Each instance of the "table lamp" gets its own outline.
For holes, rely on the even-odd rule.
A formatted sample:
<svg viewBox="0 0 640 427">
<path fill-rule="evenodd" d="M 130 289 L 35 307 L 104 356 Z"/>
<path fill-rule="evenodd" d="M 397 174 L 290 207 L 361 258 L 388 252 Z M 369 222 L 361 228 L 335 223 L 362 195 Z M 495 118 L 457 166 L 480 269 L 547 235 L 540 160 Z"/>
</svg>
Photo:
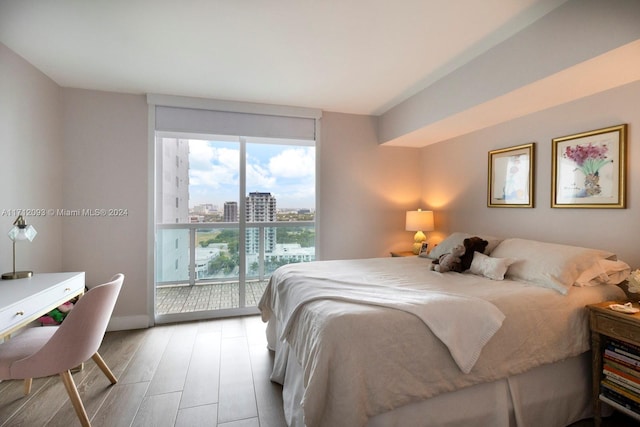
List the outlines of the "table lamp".
<svg viewBox="0 0 640 427">
<path fill-rule="evenodd" d="M 416 211 L 406 211 L 406 231 L 416 231 L 414 236 L 413 251 L 414 254 L 419 254 L 422 244 L 427 239 L 423 231 L 430 231 L 434 230 L 434 217 L 432 211 L 423 211 L 419 209 Z"/>
<path fill-rule="evenodd" d="M 22 215 L 19 215 L 13 224 L 12 228 L 8 233 L 9 238 L 13 241 L 13 272 L 5 273 L 1 276 L 3 280 L 26 278 L 33 276 L 33 271 L 16 271 L 15 253 L 16 241 L 22 241 L 26 240 L 31 241 L 35 238 L 37 232 L 32 225 L 27 225 Z"/>
</svg>

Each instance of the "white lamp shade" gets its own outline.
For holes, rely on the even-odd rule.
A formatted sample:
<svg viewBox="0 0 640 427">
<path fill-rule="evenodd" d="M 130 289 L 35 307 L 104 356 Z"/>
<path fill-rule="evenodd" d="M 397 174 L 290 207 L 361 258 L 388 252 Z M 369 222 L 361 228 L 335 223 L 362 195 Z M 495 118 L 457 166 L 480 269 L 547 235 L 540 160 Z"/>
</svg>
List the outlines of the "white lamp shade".
<svg viewBox="0 0 640 427">
<path fill-rule="evenodd" d="M 33 241 L 37 233 L 36 229 L 31 225 L 27 225 L 26 227 L 22 227 L 14 226 L 8 233 L 9 238 L 13 241 L 22 241 L 24 240 Z"/>
<path fill-rule="evenodd" d="M 434 217 L 432 211 L 426 211 L 419 210 L 415 211 L 406 211 L 406 231 L 434 231 Z"/>
</svg>

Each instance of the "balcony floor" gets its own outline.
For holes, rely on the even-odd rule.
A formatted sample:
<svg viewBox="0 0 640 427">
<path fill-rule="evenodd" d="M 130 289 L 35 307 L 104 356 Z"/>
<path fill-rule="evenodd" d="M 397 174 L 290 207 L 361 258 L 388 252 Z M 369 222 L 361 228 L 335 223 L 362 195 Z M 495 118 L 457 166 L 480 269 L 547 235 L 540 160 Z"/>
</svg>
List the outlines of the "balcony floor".
<svg viewBox="0 0 640 427">
<path fill-rule="evenodd" d="M 227 282 L 225 283 L 201 284 L 191 286 L 185 285 L 167 286 L 156 288 L 156 314 L 161 315 L 235 308 L 239 307 L 239 282 Z M 269 280 L 247 282 L 245 287 L 246 291 L 245 303 L 247 307 L 257 306 Z"/>
</svg>

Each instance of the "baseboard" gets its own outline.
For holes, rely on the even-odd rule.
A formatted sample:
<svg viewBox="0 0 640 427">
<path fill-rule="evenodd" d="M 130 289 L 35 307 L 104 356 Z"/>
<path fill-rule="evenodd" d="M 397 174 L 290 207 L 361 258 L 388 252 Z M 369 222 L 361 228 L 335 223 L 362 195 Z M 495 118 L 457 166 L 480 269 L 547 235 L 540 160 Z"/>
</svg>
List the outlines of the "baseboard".
<svg viewBox="0 0 640 427">
<path fill-rule="evenodd" d="M 107 331 L 132 330 L 130 329 L 145 329 L 151 326 L 149 316 L 145 315 L 135 315 L 137 316 L 132 316 L 112 317 L 107 328 Z"/>
</svg>

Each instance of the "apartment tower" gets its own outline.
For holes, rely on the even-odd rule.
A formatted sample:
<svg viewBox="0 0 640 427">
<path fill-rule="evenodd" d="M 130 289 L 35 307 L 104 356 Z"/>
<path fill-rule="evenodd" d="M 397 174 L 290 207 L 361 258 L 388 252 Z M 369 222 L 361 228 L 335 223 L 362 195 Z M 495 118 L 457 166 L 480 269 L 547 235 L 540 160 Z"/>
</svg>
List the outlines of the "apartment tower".
<svg viewBox="0 0 640 427">
<path fill-rule="evenodd" d="M 265 192 L 251 192 L 246 198 L 246 213 L 245 217 L 247 222 L 273 222 L 277 221 L 276 208 L 276 199 L 271 193 Z M 260 234 L 258 227 L 247 227 L 246 238 L 246 252 L 253 254 L 259 253 Z M 264 249 L 266 253 L 273 252 L 276 246 L 276 227 L 269 227 L 265 229 L 265 247 Z"/>
</svg>

